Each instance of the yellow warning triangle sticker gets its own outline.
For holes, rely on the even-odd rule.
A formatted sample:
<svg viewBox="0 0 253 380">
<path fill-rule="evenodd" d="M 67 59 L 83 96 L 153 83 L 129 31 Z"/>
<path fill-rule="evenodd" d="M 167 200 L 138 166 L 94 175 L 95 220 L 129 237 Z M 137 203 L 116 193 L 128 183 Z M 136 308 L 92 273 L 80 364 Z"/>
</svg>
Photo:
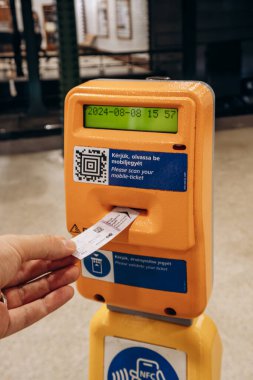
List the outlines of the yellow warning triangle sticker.
<svg viewBox="0 0 253 380">
<path fill-rule="evenodd" d="M 72 233 L 76 233 L 77 234 L 81 233 L 81 232 L 76 224 L 74 224 L 71 229 L 70 232 Z"/>
</svg>

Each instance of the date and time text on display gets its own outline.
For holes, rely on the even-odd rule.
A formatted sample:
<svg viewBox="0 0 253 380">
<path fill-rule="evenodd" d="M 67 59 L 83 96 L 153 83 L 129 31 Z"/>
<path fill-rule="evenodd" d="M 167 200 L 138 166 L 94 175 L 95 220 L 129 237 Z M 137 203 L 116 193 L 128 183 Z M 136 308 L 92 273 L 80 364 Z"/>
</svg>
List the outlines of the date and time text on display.
<svg viewBox="0 0 253 380">
<path fill-rule="evenodd" d="M 89 128 L 112 129 L 126 130 L 143 131 L 158 132 L 177 133 L 178 129 L 178 110 L 175 108 L 159 108 L 137 107 L 130 107 L 95 105 L 84 105 L 84 127 Z"/>
</svg>

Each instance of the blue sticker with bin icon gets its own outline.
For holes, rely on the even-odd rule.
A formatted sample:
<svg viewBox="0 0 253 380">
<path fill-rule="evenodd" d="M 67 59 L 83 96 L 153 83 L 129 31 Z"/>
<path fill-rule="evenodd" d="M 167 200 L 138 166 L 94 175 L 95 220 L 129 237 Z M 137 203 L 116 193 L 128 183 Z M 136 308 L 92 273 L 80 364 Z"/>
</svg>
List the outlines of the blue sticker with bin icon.
<svg viewBox="0 0 253 380">
<path fill-rule="evenodd" d="M 84 265 L 88 272 L 94 276 L 97 277 L 103 277 L 107 276 L 110 272 L 111 270 L 111 266 L 110 262 L 106 256 L 102 253 L 98 251 L 97 251 L 92 254 L 86 257 L 84 261 Z"/>
</svg>

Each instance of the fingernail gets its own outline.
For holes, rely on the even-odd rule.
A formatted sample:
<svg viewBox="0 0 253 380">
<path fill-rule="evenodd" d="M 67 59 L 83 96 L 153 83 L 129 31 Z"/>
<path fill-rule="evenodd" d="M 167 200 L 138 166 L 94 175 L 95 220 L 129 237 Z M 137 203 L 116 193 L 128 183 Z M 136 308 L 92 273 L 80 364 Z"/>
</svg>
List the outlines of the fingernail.
<svg viewBox="0 0 253 380">
<path fill-rule="evenodd" d="M 66 249 L 72 252 L 74 252 L 76 249 L 76 244 L 71 240 L 63 240 L 63 243 Z"/>
</svg>

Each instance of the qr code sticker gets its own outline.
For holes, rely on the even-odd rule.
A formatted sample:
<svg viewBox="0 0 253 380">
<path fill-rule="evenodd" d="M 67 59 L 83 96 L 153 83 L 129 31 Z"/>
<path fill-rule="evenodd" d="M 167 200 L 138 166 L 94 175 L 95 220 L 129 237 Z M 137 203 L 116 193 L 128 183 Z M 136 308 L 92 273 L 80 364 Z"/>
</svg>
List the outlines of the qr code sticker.
<svg viewBox="0 0 253 380">
<path fill-rule="evenodd" d="M 108 185 L 108 170 L 109 166 L 108 162 L 109 158 L 109 149 L 103 148 L 86 147 L 82 147 L 76 146 L 74 152 L 74 181 L 78 182 L 87 183 L 92 183 L 99 184 Z"/>
</svg>

